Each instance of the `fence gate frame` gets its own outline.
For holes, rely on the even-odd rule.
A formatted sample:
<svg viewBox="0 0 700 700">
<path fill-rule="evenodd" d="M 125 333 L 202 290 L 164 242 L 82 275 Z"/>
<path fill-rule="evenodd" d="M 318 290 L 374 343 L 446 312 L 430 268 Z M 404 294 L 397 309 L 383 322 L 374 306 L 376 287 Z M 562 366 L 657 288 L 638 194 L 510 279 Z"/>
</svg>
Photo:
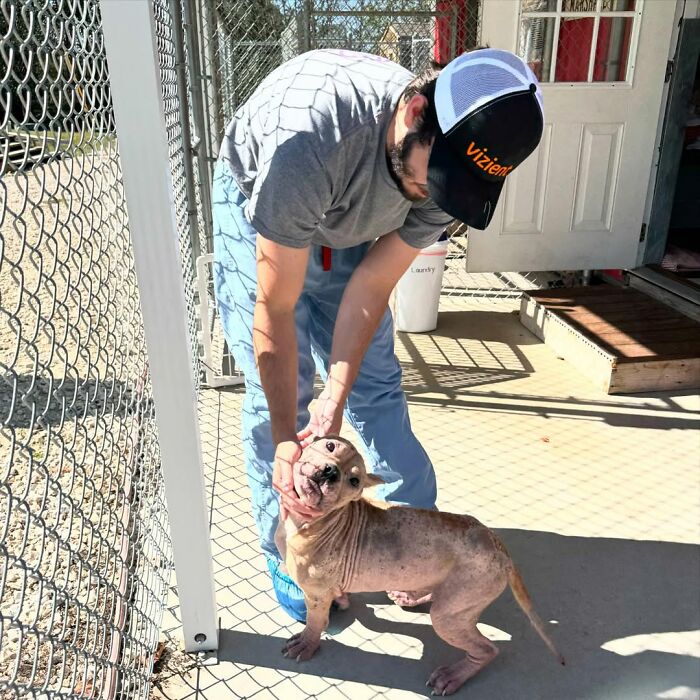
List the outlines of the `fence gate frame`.
<svg viewBox="0 0 700 700">
<path fill-rule="evenodd" d="M 186 652 L 205 652 L 218 650 L 219 635 L 210 538 L 197 407 L 197 396 L 192 372 L 193 360 L 188 328 L 177 228 L 174 216 L 174 197 L 159 68 L 153 4 L 147 0 L 100 0 L 104 35 L 125 192 L 153 391 L 164 481 L 185 647 Z"/>
</svg>

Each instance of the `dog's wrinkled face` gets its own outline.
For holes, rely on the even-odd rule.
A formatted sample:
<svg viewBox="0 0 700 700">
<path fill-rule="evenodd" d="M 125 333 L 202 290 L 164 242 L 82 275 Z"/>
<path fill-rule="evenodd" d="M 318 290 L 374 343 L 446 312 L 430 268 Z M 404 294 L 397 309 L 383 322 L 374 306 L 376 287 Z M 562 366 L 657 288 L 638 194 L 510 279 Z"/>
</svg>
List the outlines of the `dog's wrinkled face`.
<svg viewBox="0 0 700 700">
<path fill-rule="evenodd" d="M 350 501 L 359 499 L 364 488 L 383 483 L 381 478 L 367 473 L 363 459 L 350 442 L 337 436 L 328 436 L 314 440 L 312 444 L 305 448 L 300 459 L 294 466 L 293 472 L 295 489 L 303 503 L 316 508 L 325 513 L 341 507 Z"/>
</svg>

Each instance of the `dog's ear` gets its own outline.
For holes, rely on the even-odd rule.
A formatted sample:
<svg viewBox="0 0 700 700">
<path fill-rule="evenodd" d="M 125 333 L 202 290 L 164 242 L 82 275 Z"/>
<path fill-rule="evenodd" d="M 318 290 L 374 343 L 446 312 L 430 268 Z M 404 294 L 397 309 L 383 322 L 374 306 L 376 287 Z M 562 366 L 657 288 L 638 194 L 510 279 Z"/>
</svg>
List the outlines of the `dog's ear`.
<svg viewBox="0 0 700 700">
<path fill-rule="evenodd" d="M 386 483 L 379 475 L 367 473 L 365 479 L 365 487 L 371 487 Z"/>
</svg>

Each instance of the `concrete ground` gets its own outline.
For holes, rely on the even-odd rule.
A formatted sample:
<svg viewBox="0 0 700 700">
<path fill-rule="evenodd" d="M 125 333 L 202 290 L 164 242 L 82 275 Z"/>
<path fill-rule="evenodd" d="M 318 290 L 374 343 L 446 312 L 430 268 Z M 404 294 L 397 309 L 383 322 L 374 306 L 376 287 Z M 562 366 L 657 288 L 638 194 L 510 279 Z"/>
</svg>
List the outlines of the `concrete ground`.
<svg viewBox="0 0 700 700">
<path fill-rule="evenodd" d="M 491 306 L 458 307 L 444 304 L 437 331 L 429 335 L 399 335 L 397 346 L 414 427 L 436 465 L 441 510 L 471 513 L 501 533 L 529 588 L 537 608 L 569 665 L 559 667 L 507 591 L 483 614 L 480 629 L 500 647 L 500 657 L 455 696 L 475 700 L 584 700 L 700 699 L 700 413 L 700 396 L 690 391 L 630 396 L 606 396 L 521 326 L 517 314 Z M 154 677 L 152 698 L 220 700 L 232 698 L 420 698 L 429 695 L 425 683 L 433 668 L 461 655 L 434 635 L 425 609 L 404 611 L 391 604 L 384 594 L 355 595 L 350 611 L 333 614 L 330 631 L 315 659 L 300 666 L 280 654 L 285 638 L 302 629 L 276 608 L 248 509 L 248 490 L 242 466 L 239 442 L 240 389 L 203 391 L 201 417 L 212 518 L 212 538 L 221 622 L 219 665 L 201 666 L 180 651 L 177 592 L 173 587 L 162 636 L 168 647 Z"/>
</svg>

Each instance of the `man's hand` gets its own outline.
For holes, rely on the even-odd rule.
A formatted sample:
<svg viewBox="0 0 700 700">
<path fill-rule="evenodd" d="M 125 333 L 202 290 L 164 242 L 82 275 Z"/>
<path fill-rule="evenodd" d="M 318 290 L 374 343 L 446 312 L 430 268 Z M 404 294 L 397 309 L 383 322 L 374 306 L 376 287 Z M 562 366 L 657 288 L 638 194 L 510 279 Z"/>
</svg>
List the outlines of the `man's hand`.
<svg viewBox="0 0 700 700">
<path fill-rule="evenodd" d="M 292 441 L 285 441 L 278 444 L 275 454 L 272 483 L 274 488 L 280 493 L 280 519 L 285 521 L 289 510 L 303 517 L 308 518 L 318 517 L 321 513 L 319 510 L 306 505 L 300 500 L 294 488 L 293 473 L 293 465 L 300 459 L 303 450 L 299 443 Z"/>
<path fill-rule="evenodd" d="M 319 396 L 310 417 L 310 421 L 306 428 L 298 434 L 298 438 L 301 442 L 302 446 L 305 447 L 313 442 L 314 438 L 329 435 L 339 435 L 342 423 L 344 401 L 340 403 L 334 398 L 333 393 L 329 385 L 327 385 Z"/>
</svg>

